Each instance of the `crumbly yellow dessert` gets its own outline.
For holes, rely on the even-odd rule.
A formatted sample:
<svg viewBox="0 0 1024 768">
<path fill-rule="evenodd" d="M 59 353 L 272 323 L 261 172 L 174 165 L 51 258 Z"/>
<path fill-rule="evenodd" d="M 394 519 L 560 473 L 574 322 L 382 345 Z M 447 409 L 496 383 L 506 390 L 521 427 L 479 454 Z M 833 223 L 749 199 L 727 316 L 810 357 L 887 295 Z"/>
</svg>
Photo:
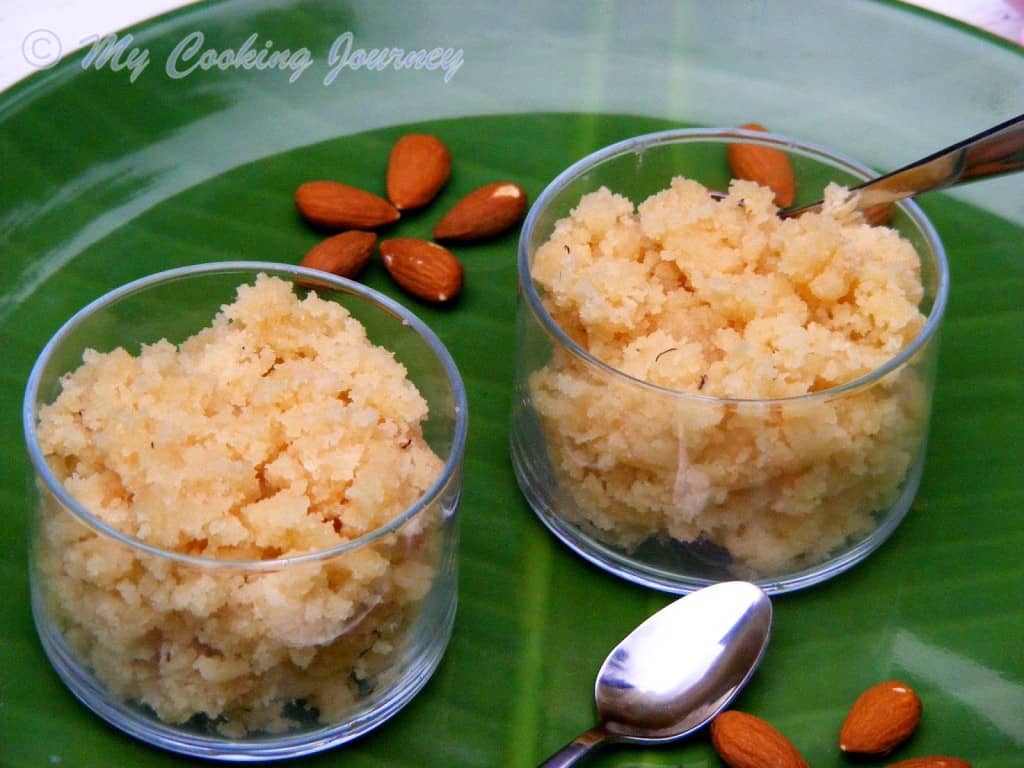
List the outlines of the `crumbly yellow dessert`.
<svg viewBox="0 0 1024 768">
<path fill-rule="evenodd" d="M 651 537 L 708 542 L 727 549 L 740 576 L 763 576 L 812 563 L 877 524 L 872 514 L 891 504 L 919 449 L 927 416 L 927 400 L 919 372 L 908 366 L 870 385 L 839 393 L 815 395 L 870 373 L 904 349 L 922 329 L 920 259 L 913 246 L 892 229 L 867 225 L 842 187 L 829 187 L 823 212 L 781 221 L 769 190 L 752 182 L 734 181 L 726 198 L 717 203 L 699 183 L 679 177 L 665 190 L 636 205 L 604 188 L 586 196 L 537 251 L 531 270 L 547 310 L 565 332 L 591 355 L 631 377 L 678 393 L 674 394 L 609 377 L 561 349 L 530 380 L 532 398 L 546 433 L 553 467 L 571 499 L 569 515 L 606 541 L 628 549 Z M 723 402 L 721 398 L 772 402 Z"/>
<path fill-rule="evenodd" d="M 323 551 L 347 543 L 392 521 L 420 497 L 440 475 L 443 463 L 422 438 L 427 404 L 391 353 L 369 341 L 362 325 L 341 306 L 310 293 L 301 301 L 286 281 L 261 275 L 218 313 L 212 324 L 176 347 L 164 340 L 142 348 L 141 353 L 86 351 L 83 365 L 64 377 L 58 399 L 39 410 L 38 442 L 57 477 L 81 504 L 116 530 L 165 550 L 224 561 L 267 560 Z M 336 721 L 402 661 L 403 645 L 419 604 L 431 588 L 437 567 L 439 514 L 429 508 L 394 532 L 334 558 L 270 570 L 194 565 L 142 553 L 94 532 L 47 497 L 35 557 L 47 604 L 68 643 L 115 696 L 151 707 L 162 720 L 177 724 L 198 717 L 229 736 L 286 730 L 295 723 L 288 715 Z"/>
</svg>

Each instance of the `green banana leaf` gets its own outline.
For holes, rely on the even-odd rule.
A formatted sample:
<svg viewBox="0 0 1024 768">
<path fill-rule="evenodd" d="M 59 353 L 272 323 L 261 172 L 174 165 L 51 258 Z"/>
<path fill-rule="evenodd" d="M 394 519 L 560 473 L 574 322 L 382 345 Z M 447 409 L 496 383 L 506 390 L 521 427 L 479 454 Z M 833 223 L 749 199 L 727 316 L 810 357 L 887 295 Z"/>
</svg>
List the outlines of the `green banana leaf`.
<svg viewBox="0 0 1024 768">
<path fill-rule="evenodd" d="M 395 234 L 428 236 L 439 213 L 472 188 L 498 179 L 516 180 L 534 198 L 562 168 L 604 144 L 650 130 L 690 124 L 735 125 L 751 120 L 840 150 L 880 169 L 895 167 L 1020 112 L 1024 99 L 1024 52 L 1007 43 L 895 3 L 754 2 L 375 3 L 366 2 L 224 2 L 194 6 L 120 34 L 121 60 L 88 47 L 0 95 L 0 417 L 6 443 L 0 469 L 0 766 L 162 766 L 190 762 L 122 735 L 86 710 L 58 680 L 37 642 L 30 614 L 26 568 L 32 481 L 21 432 L 21 398 L 31 365 L 48 337 L 78 308 L 120 283 L 167 268 L 228 258 L 296 262 L 320 238 L 295 215 L 291 193 L 304 180 L 335 177 L 380 193 L 389 146 L 408 129 L 435 133 L 452 148 L 454 176 L 434 206 L 403 219 Z M 986 181 L 955 195 L 933 194 L 920 200 L 948 248 L 952 279 L 925 476 L 912 511 L 893 537 L 863 564 L 824 585 L 776 598 L 774 634 L 763 664 L 734 705 L 771 721 L 819 768 L 847 765 L 835 746 L 839 724 L 858 691 L 885 678 L 902 677 L 925 700 L 923 725 L 899 757 L 953 753 L 982 768 L 1024 765 L 1024 176 Z M 367 271 L 365 282 L 411 306 L 447 343 L 469 387 L 471 418 L 463 500 L 459 614 L 446 658 L 428 686 L 392 720 L 360 741 L 302 761 L 310 766 L 532 766 L 592 723 L 594 674 L 611 646 L 671 598 L 618 580 L 581 561 L 547 533 L 516 489 L 507 449 L 517 280 L 514 234 L 456 250 L 468 273 L 465 292 L 452 307 L 430 307 L 400 292 L 377 263 Z M 310 52 L 307 69 L 201 68 L 175 48 L 200 38 L 202 50 L 238 50 L 252 34 L 255 48 Z M 345 40 L 351 47 L 449 48 L 462 54 L 458 69 L 372 71 L 343 58 Z M 661 749 L 612 747 L 589 759 L 592 766 L 718 765 L 705 733 Z M 144 70 L 121 67 L 132 48 L 148 52 Z"/>
</svg>

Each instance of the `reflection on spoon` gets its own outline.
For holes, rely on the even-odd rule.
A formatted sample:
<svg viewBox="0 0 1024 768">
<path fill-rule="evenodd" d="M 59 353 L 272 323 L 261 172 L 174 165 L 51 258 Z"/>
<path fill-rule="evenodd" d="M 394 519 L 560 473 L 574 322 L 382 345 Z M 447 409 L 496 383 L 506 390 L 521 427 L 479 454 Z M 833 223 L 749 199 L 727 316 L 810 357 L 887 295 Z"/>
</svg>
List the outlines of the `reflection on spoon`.
<svg viewBox="0 0 1024 768">
<path fill-rule="evenodd" d="M 597 745 L 606 742 L 657 744 L 679 740 L 705 725 L 732 701 L 758 666 L 768 642 L 772 618 L 771 600 L 756 586 L 746 582 L 725 582 L 701 589 L 675 601 L 645 621 L 612 650 L 599 671 L 594 691 L 599 724 L 581 735 L 542 764 L 542 768 L 563 768 L 574 764 Z"/>
</svg>

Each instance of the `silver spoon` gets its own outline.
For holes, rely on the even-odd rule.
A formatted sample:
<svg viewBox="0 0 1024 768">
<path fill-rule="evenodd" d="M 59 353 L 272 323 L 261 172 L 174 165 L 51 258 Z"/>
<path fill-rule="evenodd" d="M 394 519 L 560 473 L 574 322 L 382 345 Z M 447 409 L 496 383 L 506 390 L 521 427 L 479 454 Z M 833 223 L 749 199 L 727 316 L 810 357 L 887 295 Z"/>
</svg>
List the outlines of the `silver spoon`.
<svg viewBox="0 0 1024 768">
<path fill-rule="evenodd" d="M 717 583 L 678 599 L 646 620 L 612 650 L 600 669 L 595 686 L 595 698 L 599 722 L 541 764 L 541 768 L 564 768 L 572 765 L 598 745 L 609 741 L 651 745 L 672 742 L 695 732 L 726 707 L 746 683 L 761 660 L 769 638 L 772 616 L 771 600 L 758 587 L 745 581 Z"/>
<path fill-rule="evenodd" d="M 925 192 L 944 188 L 965 182 L 1024 169 L 1024 113 L 950 146 L 902 168 L 853 188 L 859 195 L 856 206 L 857 210 L 864 210 Z M 779 211 L 779 217 L 785 218 L 820 209 L 823 200 L 812 204 Z"/>
</svg>

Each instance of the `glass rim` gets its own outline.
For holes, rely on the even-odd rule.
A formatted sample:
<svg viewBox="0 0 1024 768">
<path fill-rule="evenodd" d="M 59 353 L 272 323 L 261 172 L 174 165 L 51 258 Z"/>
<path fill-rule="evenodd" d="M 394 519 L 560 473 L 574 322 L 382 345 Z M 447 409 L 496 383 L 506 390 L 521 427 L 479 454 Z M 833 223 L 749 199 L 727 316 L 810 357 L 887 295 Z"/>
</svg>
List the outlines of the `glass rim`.
<svg viewBox="0 0 1024 768">
<path fill-rule="evenodd" d="M 107 536 L 132 549 L 173 562 L 204 568 L 255 571 L 275 571 L 298 565 L 325 561 L 362 547 L 396 530 L 436 501 L 460 471 L 468 430 L 468 401 L 464 383 L 450 353 L 435 332 L 410 310 L 391 298 L 361 283 L 326 272 L 290 264 L 258 261 L 218 261 L 170 269 L 139 278 L 112 289 L 85 305 L 64 322 L 45 345 L 34 363 L 26 386 L 22 414 L 24 434 L 30 459 L 36 474 L 67 510 L 99 534 Z M 232 273 L 255 275 L 262 273 L 286 276 L 291 279 L 306 278 L 364 300 L 416 332 L 441 363 L 454 398 L 454 426 L 451 449 L 440 474 L 428 489 L 411 505 L 386 523 L 350 541 L 327 549 L 266 560 L 229 560 L 188 554 L 157 546 L 123 532 L 96 516 L 70 494 L 52 472 L 38 445 L 35 407 L 43 371 L 59 344 L 93 314 L 125 297 L 158 284 L 187 277 Z"/>
<path fill-rule="evenodd" d="M 870 386 L 904 365 L 920 352 L 937 331 L 943 317 L 949 292 L 949 271 L 945 250 L 936 230 L 919 206 L 909 197 L 894 204 L 904 210 L 923 235 L 933 252 L 937 282 L 934 299 L 924 325 L 912 341 L 897 354 L 868 373 L 835 386 L 803 394 L 772 398 L 720 397 L 658 385 L 624 372 L 593 355 L 571 338 L 554 320 L 543 305 L 530 271 L 530 242 L 542 214 L 553 199 L 575 180 L 606 161 L 628 154 L 642 155 L 646 150 L 662 145 L 703 141 L 727 143 L 737 139 L 821 159 L 866 181 L 879 175 L 861 162 L 823 146 L 774 133 L 724 127 L 671 129 L 638 135 L 606 146 L 583 157 L 558 174 L 544 189 L 533 204 L 524 222 L 518 243 L 517 264 L 520 292 L 534 315 L 549 335 L 576 358 L 617 380 L 661 395 L 683 400 L 738 407 L 768 407 L 825 400 Z"/>
</svg>

